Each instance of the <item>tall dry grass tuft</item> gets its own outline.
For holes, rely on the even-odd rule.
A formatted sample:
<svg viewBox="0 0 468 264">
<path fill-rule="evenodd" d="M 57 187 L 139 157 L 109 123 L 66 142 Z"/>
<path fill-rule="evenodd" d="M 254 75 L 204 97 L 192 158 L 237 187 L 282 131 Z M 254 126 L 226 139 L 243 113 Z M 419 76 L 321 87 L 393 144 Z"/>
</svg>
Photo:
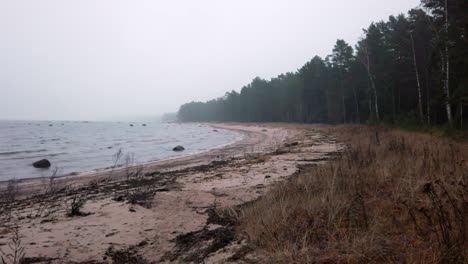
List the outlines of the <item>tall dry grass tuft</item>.
<svg viewBox="0 0 468 264">
<path fill-rule="evenodd" d="M 307 167 L 294 177 L 274 187 L 265 196 L 242 211 L 239 232 L 247 235 L 249 243 L 277 263 L 379 263 L 384 262 L 429 263 L 468 263 L 468 171 L 466 159 L 467 151 L 465 146 L 440 138 L 424 134 L 360 126 L 321 127 L 323 132 L 332 134 L 347 145 L 340 159 L 323 165 Z"/>
</svg>

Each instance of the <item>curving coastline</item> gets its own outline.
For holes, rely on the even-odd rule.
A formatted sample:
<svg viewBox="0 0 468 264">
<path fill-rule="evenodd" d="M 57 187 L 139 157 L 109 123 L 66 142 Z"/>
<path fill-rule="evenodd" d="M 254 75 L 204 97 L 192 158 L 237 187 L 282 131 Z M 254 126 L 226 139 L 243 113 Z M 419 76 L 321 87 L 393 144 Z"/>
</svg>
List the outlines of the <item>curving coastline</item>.
<svg viewBox="0 0 468 264">
<path fill-rule="evenodd" d="M 272 136 L 265 132 L 257 129 L 252 129 L 252 125 L 238 124 L 204 123 L 210 127 L 232 131 L 241 135 L 236 141 L 217 146 L 206 151 L 200 152 L 159 160 L 144 162 L 130 167 L 143 166 L 146 170 L 143 172 L 158 170 L 174 170 L 197 165 L 209 163 L 213 159 L 239 155 L 249 151 L 249 147 L 258 145 L 271 147 L 272 142 L 267 141 Z M 105 168 L 94 170 L 68 174 L 54 177 L 56 182 L 63 184 L 78 185 L 85 184 L 91 181 L 106 178 L 119 179 L 125 177 L 124 173 L 127 168 L 121 166 L 116 168 Z M 50 177 L 37 177 L 33 178 L 25 178 L 15 180 L 20 196 L 35 194 L 38 191 L 42 190 L 44 186 L 48 181 Z M 0 190 L 6 189 L 10 181 L 0 181 Z"/>
<path fill-rule="evenodd" d="M 122 153 L 116 165 L 123 166 L 129 159 L 131 165 L 134 161 L 138 163 L 165 160 L 205 152 L 238 140 L 239 134 L 225 130 L 216 131 L 209 126 L 195 123 L 150 123 L 146 126 L 129 127 L 128 124 L 115 122 L 93 122 L 88 124 L 74 123 L 68 123 L 62 126 L 58 125 L 50 127 L 43 124 L 38 128 L 25 122 L 17 122 L 5 131 L 4 127 L 10 123 L 0 122 L 0 130 L 3 132 L 0 137 L 0 181 L 8 181 L 12 179 L 43 178 L 51 177 L 56 168 L 60 169 L 56 175 L 65 175 L 101 171 L 114 165 L 116 154 Z M 49 159 L 52 164 L 51 170 L 38 170 L 29 165 L 41 159 Z M 186 152 L 173 152 L 172 148 L 176 145 L 182 145 L 186 148 Z"/>
<path fill-rule="evenodd" d="M 221 263 L 233 255 L 242 245 L 235 242 L 232 227 L 221 225 L 212 218 L 216 208 L 235 208 L 259 198 L 268 190 L 269 186 L 294 175 L 302 165 L 323 162 L 342 147 L 331 138 L 316 131 L 313 126 L 288 124 L 217 124 L 208 124 L 216 128 L 228 129 L 244 134 L 243 139 L 227 146 L 196 155 L 145 164 L 143 176 L 126 178 L 125 169 L 74 176 L 58 178 L 54 184 L 61 187 L 50 193 L 46 182 L 35 182 L 19 185 L 22 195 L 36 194 L 40 195 L 15 201 L 5 206 L 7 214 L 0 214 L 0 231 L 6 234 L 0 238 L 0 249 L 6 246 L 12 235 L 7 226 L 17 225 L 25 245 L 26 257 L 42 256 L 50 260 L 82 262 L 91 261 L 101 261 L 119 252 L 161 263 L 178 263 L 191 257 L 192 251 L 203 251 L 203 263 Z M 209 230 L 217 230 L 230 238 L 221 245 L 204 247 L 211 242 Z M 85 201 L 80 216 L 70 217 L 67 212 L 76 196 Z M 200 233 L 200 237 L 194 237 L 194 244 L 190 248 L 178 242 L 178 238 Z M 220 252 L 210 251 L 219 247 L 224 249 Z"/>
</svg>

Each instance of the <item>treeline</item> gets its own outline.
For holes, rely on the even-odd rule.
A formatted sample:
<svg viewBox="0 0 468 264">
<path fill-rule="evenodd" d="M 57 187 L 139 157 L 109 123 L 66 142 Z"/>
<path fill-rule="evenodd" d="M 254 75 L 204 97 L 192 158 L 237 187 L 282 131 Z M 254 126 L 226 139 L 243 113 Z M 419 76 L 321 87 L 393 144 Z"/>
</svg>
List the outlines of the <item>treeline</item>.
<svg viewBox="0 0 468 264">
<path fill-rule="evenodd" d="M 364 31 L 362 39 L 357 43 L 354 49 L 342 39 L 337 40 L 331 54 L 324 58 L 316 56 L 295 72 L 286 73 L 270 80 L 265 80 L 258 77 L 238 92 L 232 91 L 219 98 L 205 102 L 193 102 L 182 105 L 178 112 L 178 118 L 182 121 L 231 121 L 254 122 L 357 123 L 377 123 L 381 122 L 397 124 L 407 122 L 424 125 L 447 124 L 462 128 L 468 106 L 468 67 L 467 30 L 468 8 L 465 0 L 422 0 L 422 9 L 411 9 L 407 15 L 390 16 L 388 20 L 373 23 Z"/>
</svg>

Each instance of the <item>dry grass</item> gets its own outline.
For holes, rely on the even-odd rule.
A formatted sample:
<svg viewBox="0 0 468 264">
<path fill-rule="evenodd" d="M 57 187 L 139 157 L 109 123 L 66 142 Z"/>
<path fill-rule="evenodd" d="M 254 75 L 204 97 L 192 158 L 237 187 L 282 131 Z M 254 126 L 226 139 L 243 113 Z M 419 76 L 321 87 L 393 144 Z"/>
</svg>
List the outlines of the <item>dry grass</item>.
<svg viewBox="0 0 468 264">
<path fill-rule="evenodd" d="M 335 135 L 338 140 L 347 144 L 347 148 L 339 159 L 320 166 L 307 167 L 290 180 L 277 185 L 263 197 L 242 211 L 239 232 L 247 236 L 250 245 L 269 258 L 269 263 L 376 263 L 389 262 L 412 263 L 468 263 L 468 174 L 466 145 L 441 138 L 424 134 L 359 126 L 320 127 L 323 132 Z"/>
</svg>

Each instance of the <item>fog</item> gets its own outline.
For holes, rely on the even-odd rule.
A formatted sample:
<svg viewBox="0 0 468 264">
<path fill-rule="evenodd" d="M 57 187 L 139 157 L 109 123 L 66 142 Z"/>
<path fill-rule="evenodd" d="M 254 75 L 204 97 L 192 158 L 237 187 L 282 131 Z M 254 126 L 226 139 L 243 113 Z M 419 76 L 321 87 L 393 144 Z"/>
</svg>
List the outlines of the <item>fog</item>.
<svg viewBox="0 0 468 264">
<path fill-rule="evenodd" d="M 419 0 L 368 0 L 354 1 L 332 0 L 325 1 L 309 0 L 276 1 L 272 0 L 241 0 L 231 1 L 209 0 L 186 0 L 166 1 L 144 0 L 135 1 L 109 0 L 82 0 L 78 1 L 56 0 L 0 0 L 0 119 L 85 120 L 122 119 L 153 116 L 166 112 L 175 112 L 181 104 L 194 100 L 202 101 L 223 95 L 226 91 L 239 90 L 257 76 L 268 79 L 281 73 L 296 70 L 315 55 L 324 57 L 329 54 L 337 38 L 341 38 L 354 45 L 370 22 L 387 19 L 389 15 L 405 12 L 419 4 Z"/>
</svg>

